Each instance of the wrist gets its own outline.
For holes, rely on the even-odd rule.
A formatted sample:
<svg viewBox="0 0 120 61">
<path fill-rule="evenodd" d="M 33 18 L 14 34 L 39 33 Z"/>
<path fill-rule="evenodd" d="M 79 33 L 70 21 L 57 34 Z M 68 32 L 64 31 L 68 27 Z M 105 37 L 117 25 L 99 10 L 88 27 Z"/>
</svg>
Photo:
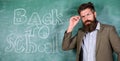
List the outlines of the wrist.
<svg viewBox="0 0 120 61">
<path fill-rule="evenodd" d="M 67 31 L 67 33 L 72 32 L 73 28 L 68 28 Z"/>
</svg>

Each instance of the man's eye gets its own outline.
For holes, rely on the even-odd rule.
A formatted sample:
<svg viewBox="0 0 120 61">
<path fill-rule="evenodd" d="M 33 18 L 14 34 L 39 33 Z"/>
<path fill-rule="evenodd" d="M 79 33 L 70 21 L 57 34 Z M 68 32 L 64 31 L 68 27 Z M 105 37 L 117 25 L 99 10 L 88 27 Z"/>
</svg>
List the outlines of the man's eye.
<svg viewBox="0 0 120 61">
<path fill-rule="evenodd" d="M 88 17 L 90 14 L 87 14 Z"/>
<path fill-rule="evenodd" d="M 82 16 L 83 19 L 85 16 Z"/>
</svg>

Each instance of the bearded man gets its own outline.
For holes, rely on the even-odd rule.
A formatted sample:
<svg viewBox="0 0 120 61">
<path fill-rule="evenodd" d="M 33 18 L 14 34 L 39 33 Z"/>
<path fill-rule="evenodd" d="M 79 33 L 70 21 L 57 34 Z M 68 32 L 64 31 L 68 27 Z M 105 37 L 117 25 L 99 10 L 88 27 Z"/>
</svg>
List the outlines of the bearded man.
<svg viewBox="0 0 120 61">
<path fill-rule="evenodd" d="M 89 2 L 87 3 L 85 3 L 81 4 L 79 8 L 78 9 L 79 16 L 72 16 L 70 19 L 69 25 L 68 28 L 64 34 L 63 42 L 62 45 L 62 49 L 65 50 L 70 50 L 76 48 L 77 53 L 76 54 L 76 61 L 113 61 L 113 57 L 112 55 L 113 51 L 117 53 L 118 55 L 118 61 L 120 61 L 120 38 L 117 33 L 114 26 L 109 25 L 100 23 L 96 18 L 96 13 L 93 3 Z M 78 23 L 81 18 L 83 26 L 83 27 L 78 30 L 77 34 L 73 37 L 72 36 L 72 31 L 77 23 Z"/>
</svg>

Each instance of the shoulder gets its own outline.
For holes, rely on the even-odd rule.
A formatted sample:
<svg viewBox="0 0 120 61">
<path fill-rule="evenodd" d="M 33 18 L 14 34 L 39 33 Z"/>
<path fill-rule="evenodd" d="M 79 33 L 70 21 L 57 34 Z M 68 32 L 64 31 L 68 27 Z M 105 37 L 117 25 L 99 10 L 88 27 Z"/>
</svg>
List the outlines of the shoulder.
<svg viewBox="0 0 120 61">
<path fill-rule="evenodd" d="M 103 29 L 108 31 L 112 30 L 116 30 L 114 26 L 112 25 L 105 24 L 101 24 L 101 28 L 103 28 Z"/>
<path fill-rule="evenodd" d="M 101 27 L 108 28 L 116 28 L 112 25 L 106 24 L 101 24 Z"/>
</svg>

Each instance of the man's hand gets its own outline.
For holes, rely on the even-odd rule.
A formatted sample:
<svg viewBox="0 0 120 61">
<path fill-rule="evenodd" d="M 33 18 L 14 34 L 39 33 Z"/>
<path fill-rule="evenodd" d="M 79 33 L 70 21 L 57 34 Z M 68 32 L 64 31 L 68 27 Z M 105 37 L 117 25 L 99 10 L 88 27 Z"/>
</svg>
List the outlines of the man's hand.
<svg viewBox="0 0 120 61">
<path fill-rule="evenodd" d="M 72 32 L 72 31 L 75 26 L 79 21 L 80 20 L 80 16 L 72 16 L 70 19 L 69 26 L 67 30 L 67 33 Z"/>
</svg>

